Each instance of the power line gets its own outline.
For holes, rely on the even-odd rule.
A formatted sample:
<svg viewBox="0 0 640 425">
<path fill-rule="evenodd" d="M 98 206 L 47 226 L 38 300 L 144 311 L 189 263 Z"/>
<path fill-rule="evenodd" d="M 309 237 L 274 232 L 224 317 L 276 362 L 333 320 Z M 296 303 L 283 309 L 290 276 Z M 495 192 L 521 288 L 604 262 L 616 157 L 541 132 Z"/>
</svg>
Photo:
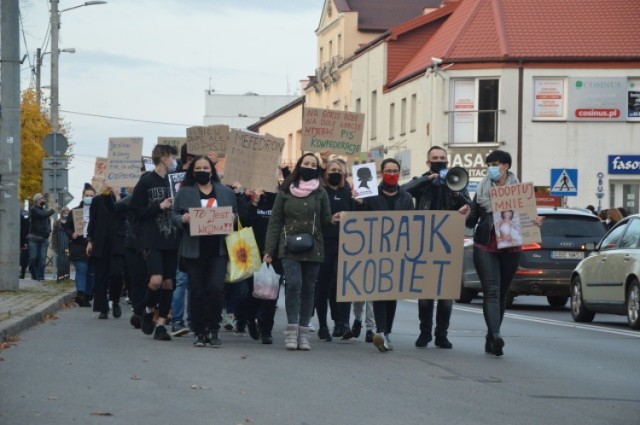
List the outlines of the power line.
<svg viewBox="0 0 640 425">
<path fill-rule="evenodd" d="M 86 113 L 64 110 L 59 111 L 69 114 L 85 116 L 117 120 L 126 121 L 146 123 L 155 124 L 165 125 L 180 126 L 189 127 L 194 126 L 198 126 L 198 124 L 188 124 L 180 123 L 166 122 L 147 120 L 129 118 L 103 115 Z"/>
</svg>

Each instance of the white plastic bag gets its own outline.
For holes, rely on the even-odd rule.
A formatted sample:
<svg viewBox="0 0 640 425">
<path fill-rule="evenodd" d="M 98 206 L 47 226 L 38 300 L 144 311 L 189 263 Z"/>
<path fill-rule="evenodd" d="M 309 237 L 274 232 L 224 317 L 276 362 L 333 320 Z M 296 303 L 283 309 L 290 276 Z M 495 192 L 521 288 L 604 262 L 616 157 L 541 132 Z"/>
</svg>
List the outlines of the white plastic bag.
<svg viewBox="0 0 640 425">
<path fill-rule="evenodd" d="M 253 296 L 260 299 L 273 300 L 278 298 L 280 277 L 270 265 L 265 262 L 263 262 L 259 271 L 254 273 L 254 283 Z"/>
</svg>

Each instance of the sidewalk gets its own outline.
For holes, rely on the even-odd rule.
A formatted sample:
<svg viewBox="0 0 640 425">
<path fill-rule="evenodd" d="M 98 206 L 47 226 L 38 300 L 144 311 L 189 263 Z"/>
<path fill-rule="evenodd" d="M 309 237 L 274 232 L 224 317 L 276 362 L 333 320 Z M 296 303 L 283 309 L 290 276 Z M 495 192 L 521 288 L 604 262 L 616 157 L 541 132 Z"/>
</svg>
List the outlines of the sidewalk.
<svg viewBox="0 0 640 425">
<path fill-rule="evenodd" d="M 72 302 L 75 294 L 75 286 L 73 281 L 65 281 L 58 283 L 53 280 L 47 280 L 40 282 L 29 279 L 20 279 L 18 291 L 0 291 L 0 341 L 13 336 L 38 323 L 48 315 L 55 313 L 64 305 Z M 49 274 L 46 279 L 53 278 Z"/>
</svg>

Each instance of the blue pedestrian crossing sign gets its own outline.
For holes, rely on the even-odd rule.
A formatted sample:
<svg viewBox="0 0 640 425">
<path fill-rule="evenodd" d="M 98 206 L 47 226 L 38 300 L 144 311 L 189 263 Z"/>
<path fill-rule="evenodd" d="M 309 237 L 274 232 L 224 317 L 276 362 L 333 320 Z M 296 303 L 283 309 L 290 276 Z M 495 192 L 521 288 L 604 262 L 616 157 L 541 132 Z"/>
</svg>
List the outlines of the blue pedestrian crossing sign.
<svg viewBox="0 0 640 425">
<path fill-rule="evenodd" d="M 578 186 L 578 169 L 551 169 L 551 179 L 550 194 L 554 196 L 577 196 Z"/>
</svg>

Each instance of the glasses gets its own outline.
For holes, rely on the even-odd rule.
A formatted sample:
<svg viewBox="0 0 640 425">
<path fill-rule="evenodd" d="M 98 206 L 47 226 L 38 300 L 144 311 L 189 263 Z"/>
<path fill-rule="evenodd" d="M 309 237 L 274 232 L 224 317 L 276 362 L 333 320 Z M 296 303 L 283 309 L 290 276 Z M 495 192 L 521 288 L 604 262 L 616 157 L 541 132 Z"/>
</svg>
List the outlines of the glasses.
<svg viewBox="0 0 640 425">
<path fill-rule="evenodd" d="M 400 170 L 383 170 L 383 174 L 392 174 L 390 175 L 399 174 L 400 172 Z"/>
</svg>

